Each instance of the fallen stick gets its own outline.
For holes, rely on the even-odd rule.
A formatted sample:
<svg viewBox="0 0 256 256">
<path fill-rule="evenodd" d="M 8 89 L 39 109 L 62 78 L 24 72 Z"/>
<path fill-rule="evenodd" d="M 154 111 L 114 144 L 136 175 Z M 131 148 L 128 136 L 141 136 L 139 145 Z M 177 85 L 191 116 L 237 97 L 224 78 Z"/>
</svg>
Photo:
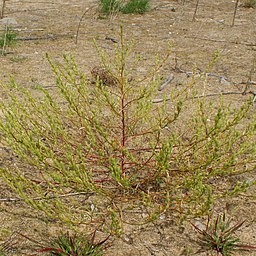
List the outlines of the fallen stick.
<svg viewBox="0 0 256 256">
<path fill-rule="evenodd" d="M 59 38 L 71 38 L 74 36 L 70 35 L 66 34 L 68 35 L 51 35 L 36 37 L 19 37 L 14 39 L 14 40 L 21 41 L 26 41 L 41 40 L 57 40 Z"/>
<path fill-rule="evenodd" d="M 187 71 L 184 70 L 176 67 L 174 70 L 180 73 L 183 73 L 187 75 L 187 77 L 190 77 L 194 75 L 204 75 L 208 77 L 214 77 L 219 78 L 220 83 L 222 83 L 223 80 L 228 81 L 228 78 L 225 76 L 220 75 L 213 73 L 205 73 L 198 71 L 195 72 Z"/>
<path fill-rule="evenodd" d="M 199 0 L 197 0 L 195 10 L 194 12 L 192 21 L 195 21 L 198 8 L 199 4 Z"/>
<path fill-rule="evenodd" d="M 189 38 L 201 40 L 216 42 L 229 43 L 235 44 L 239 44 L 249 46 L 256 46 L 256 43 L 242 42 L 229 41 L 218 39 L 214 39 L 201 37 L 193 36 L 185 36 L 185 38 Z"/>
<path fill-rule="evenodd" d="M 231 26 L 233 27 L 235 22 L 235 19 L 237 11 L 238 4 L 239 0 L 236 0 L 235 7 L 234 11 L 233 18 Z"/>
<path fill-rule="evenodd" d="M 207 94 L 197 95 L 193 97 L 189 98 L 191 99 L 195 99 L 207 97 L 211 97 L 225 95 L 245 95 L 252 94 L 254 97 L 252 101 L 252 103 L 253 105 L 256 100 L 256 90 L 255 92 L 251 91 L 245 92 L 234 92 L 230 91 L 232 92 L 225 92 L 215 93 Z M 160 99 L 156 99 L 152 100 L 152 103 L 160 103 L 165 101 L 169 101 L 172 99 L 168 98 L 166 99 L 158 98 Z"/>
<path fill-rule="evenodd" d="M 0 15 L 0 19 L 3 19 L 4 18 L 4 14 L 6 2 L 6 0 L 3 0 L 2 5 L 1 14 Z"/>
<path fill-rule="evenodd" d="M 158 91 L 162 91 L 174 78 L 174 76 L 172 73 L 167 79 L 158 89 Z"/>
<path fill-rule="evenodd" d="M 45 37 L 22 37 L 16 38 L 13 40 L 22 41 L 26 41 L 41 40 L 46 40 L 51 39 L 53 40 L 57 38 L 51 36 L 47 36 Z"/>
<path fill-rule="evenodd" d="M 56 196 L 54 195 L 52 196 L 42 197 L 28 198 L 31 200 L 37 201 L 41 200 L 45 200 L 59 198 L 70 197 L 80 195 L 93 195 L 93 193 L 91 192 L 78 192 L 76 193 L 70 193 Z M 0 202 L 11 202 L 24 201 L 24 199 L 20 198 L 0 198 Z"/>
</svg>

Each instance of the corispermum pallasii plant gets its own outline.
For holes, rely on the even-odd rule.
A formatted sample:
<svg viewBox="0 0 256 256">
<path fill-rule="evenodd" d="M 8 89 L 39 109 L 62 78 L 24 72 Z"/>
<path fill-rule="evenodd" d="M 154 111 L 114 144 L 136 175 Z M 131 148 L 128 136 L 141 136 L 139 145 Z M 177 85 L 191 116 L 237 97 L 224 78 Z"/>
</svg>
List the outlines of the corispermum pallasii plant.
<svg viewBox="0 0 256 256">
<path fill-rule="evenodd" d="M 113 59 L 97 48 L 102 60 L 102 65 L 117 83 L 113 86 L 107 86 L 98 76 L 94 85 L 79 69 L 72 56 L 64 56 L 64 64 L 57 64 L 47 56 L 56 78 L 57 93 L 40 87 L 30 90 L 13 83 L 1 86 L 2 97 L 0 105 L 1 113 L 0 128 L 2 144 L 18 157 L 15 161 L 5 161 L 5 166 L 1 168 L 1 177 L 22 200 L 42 213 L 48 221 L 58 221 L 73 227 L 81 225 L 91 225 L 95 228 L 120 233 L 123 223 L 141 224 L 156 220 L 161 214 L 166 213 L 183 218 L 207 213 L 217 198 L 233 194 L 238 191 L 244 190 L 252 184 L 248 182 L 229 183 L 229 177 L 252 171 L 255 167 L 256 144 L 254 139 L 256 123 L 255 115 L 251 113 L 251 103 L 233 109 L 220 99 L 214 103 L 205 98 L 193 99 L 195 93 L 192 82 L 180 89 L 170 89 L 161 102 L 154 101 L 160 82 L 157 75 L 168 55 L 163 62 L 157 62 L 154 69 L 149 71 L 148 76 L 142 77 L 133 73 L 134 67 L 140 60 L 132 50 L 132 43 L 126 43 L 123 31 L 120 32 L 120 44 Z"/>
</svg>

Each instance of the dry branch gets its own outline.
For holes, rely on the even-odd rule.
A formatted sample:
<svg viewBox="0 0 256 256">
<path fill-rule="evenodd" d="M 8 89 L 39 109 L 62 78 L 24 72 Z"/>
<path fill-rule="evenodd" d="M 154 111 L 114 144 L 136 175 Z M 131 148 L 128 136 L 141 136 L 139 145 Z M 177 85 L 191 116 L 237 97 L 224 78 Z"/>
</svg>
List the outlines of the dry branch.
<svg viewBox="0 0 256 256">
<path fill-rule="evenodd" d="M 249 46 L 256 46 L 256 43 L 242 42 L 233 41 L 229 41 L 218 39 L 205 38 L 196 36 L 185 36 L 185 38 L 189 38 L 201 40 L 216 42 L 228 43 L 235 44 L 239 44 Z"/>
<path fill-rule="evenodd" d="M 75 44 L 79 43 L 78 42 L 78 39 L 80 27 L 83 19 L 84 18 L 86 13 L 94 7 L 89 7 L 91 8 L 86 8 L 86 9 L 82 15 L 79 21 L 79 22 L 76 33 L 76 37 Z"/>
<path fill-rule="evenodd" d="M 194 13 L 192 21 L 195 21 L 195 19 L 197 12 L 199 4 L 199 0 L 197 0 L 197 1 Z"/>
<path fill-rule="evenodd" d="M 81 195 L 85 195 L 87 196 L 95 194 L 91 192 L 78 192 L 76 193 L 69 193 L 61 195 L 56 196 L 54 195 L 44 197 L 40 197 L 30 198 L 30 200 L 38 201 L 41 200 L 46 200 L 59 198 L 70 197 Z M 23 199 L 21 198 L 0 198 L 0 202 L 12 202 L 23 201 Z"/>
<path fill-rule="evenodd" d="M 227 91 L 229 92 L 224 92 L 214 93 L 198 95 L 195 96 L 190 98 L 191 99 L 196 99 L 200 98 L 211 97 L 225 95 L 245 95 L 252 94 L 254 97 L 252 101 L 252 103 L 253 105 L 256 100 L 256 90 L 255 92 L 251 91 L 245 92 L 239 92 Z M 160 99 L 156 99 L 152 100 L 152 103 L 160 103 L 165 101 L 169 101 L 172 99 L 168 98 L 169 99 L 158 98 Z"/>
<path fill-rule="evenodd" d="M 232 26 L 234 26 L 235 19 L 238 5 L 239 0 L 236 0 L 234 12 L 232 23 L 231 27 Z"/>
<path fill-rule="evenodd" d="M 26 41 L 41 40 L 57 40 L 59 38 L 71 38 L 74 36 L 70 35 L 66 34 L 68 35 L 50 35 L 35 37 L 18 37 L 13 40 L 22 41 Z"/>
<path fill-rule="evenodd" d="M 162 85 L 161 83 L 161 85 L 158 90 L 158 91 L 162 91 L 174 78 L 174 76 L 172 73 Z"/>
<path fill-rule="evenodd" d="M 0 19 L 3 19 L 4 15 L 5 6 L 6 2 L 6 0 L 2 0 L 3 2 L 2 3 L 2 7 L 1 12 Z"/>
</svg>

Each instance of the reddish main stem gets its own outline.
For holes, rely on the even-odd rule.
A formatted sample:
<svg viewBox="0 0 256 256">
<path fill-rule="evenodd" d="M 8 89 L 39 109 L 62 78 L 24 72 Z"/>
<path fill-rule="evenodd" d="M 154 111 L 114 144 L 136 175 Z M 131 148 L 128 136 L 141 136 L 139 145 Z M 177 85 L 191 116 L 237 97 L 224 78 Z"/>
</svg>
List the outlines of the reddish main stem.
<svg viewBox="0 0 256 256">
<path fill-rule="evenodd" d="M 123 70 L 122 69 L 121 84 L 121 107 L 122 109 L 121 114 L 122 132 L 121 145 L 122 149 L 121 162 L 121 166 L 122 174 L 125 175 L 125 155 L 124 151 L 126 139 L 126 135 L 125 131 L 126 127 L 125 120 L 125 102 L 123 86 L 124 86 Z"/>
</svg>

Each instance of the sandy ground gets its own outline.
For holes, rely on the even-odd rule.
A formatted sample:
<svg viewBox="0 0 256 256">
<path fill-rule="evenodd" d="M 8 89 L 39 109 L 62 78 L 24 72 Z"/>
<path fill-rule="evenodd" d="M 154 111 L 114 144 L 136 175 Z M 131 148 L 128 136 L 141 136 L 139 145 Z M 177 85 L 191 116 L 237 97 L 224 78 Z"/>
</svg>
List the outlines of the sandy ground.
<svg viewBox="0 0 256 256">
<path fill-rule="evenodd" d="M 87 73 L 100 62 L 93 45 L 94 38 L 98 45 L 109 52 L 114 50 L 115 43 L 105 38 L 119 39 L 120 23 L 124 26 L 126 38 L 135 40 L 135 51 L 143 55 L 145 64 L 135 70 L 143 75 L 152 66 L 155 54 L 165 55 L 170 42 L 172 46 L 171 58 L 160 73 L 164 79 L 173 73 L 175 77 L 174 84 L 178 85 L 186 79 L 186 75 L 174 70 L 176 59 L 178 68 L 191 72 L 196 65 L 202 71 L 208 66 L 215 52 L 219 52 L 220 56 L 210 72 L 226 78 L 220 84 L 219 79 L 215 79 L 207 86 L 207 93 L 234 92 L 243 92 L 246 82 L 251 79 L 250 90 L 256 92 L 256 72 L 251 70 L 256 58 L 256 9 L 243 8 L 239 6 L 235 21 L 235 25 L 231 28 L 235 1 L 218 0 L 214 1 L 201 0 L 199 6 L 195 21 L 192 22 L 196 1 L 190 1 L 152 0 L 152 10 L 144 15 L 118 15 L 109 19 L 99 19 L 96 0 L 54 0 L 43 1 L 33 0 L 27 1 L 7 0 L 4 17 L 17 21 L 11 27 L 17 34 L 18 39 L 15 46 L 7 49 L 7 55 L 0 57 L 0 80 L 7 83 L 10 76 L 14 76 L 17 83 L 30 87 L 37 85 L 48 86 L 54 85 L 54 78 L 50 66 L 45 58 L 47 52 L 54 60 L 61 61 L 63 53 L 72 53 L 82 69 Z M 141 227 L 127 227 L 123 237 L 113 242 L 113 246 L 107 250 L 106 255 L 124 256 L 135 255 L 141 256 L 152 255 L 160 256 L 165 255 L 189 255 L 190 248 L 195 252 L 197 247 L 193 241 L 197 237 L 190 224 L 186 223 L 180 225 L 170 217 L 153 224 Z M 58 228 L 47 224 L 40 220 L 33 211 L 20 202 L 13 203 L 0 202 L 0 241 L 5 242 L 9 237 L 11 245 L 8 251 L 8 255 L 40 255 L 33 251 L 33 243 L 14 232 L 20 232 L 39 241 L 53 235 Z M 219 202 L 214 211 L 227 210 L 236 222 L 246 219 L 245 227 L 238 233 L 242 241 L 252 244 L 256 244 L 256 222 L 255 198 L 237 198 L 226 202 Z M 226 100 L 234 104 L 246 101 L 250 95 L 242 95 L 226 96 Z M 2 184 L 0 191 L 0 198 L 8 197 L 13 194 Z M 82 20 L 79 32 L 78 43 L 75 44 L 79 20 L 86 8 L 90 8 Z M 256 255 L 256 252 L 239 252 L 235 255 Z M 5 27 L 4 22 L 0 20 L 0 28 L 4 31 Z M 3 148 L 0 154 L 4 155 Z"/>
</svg>

